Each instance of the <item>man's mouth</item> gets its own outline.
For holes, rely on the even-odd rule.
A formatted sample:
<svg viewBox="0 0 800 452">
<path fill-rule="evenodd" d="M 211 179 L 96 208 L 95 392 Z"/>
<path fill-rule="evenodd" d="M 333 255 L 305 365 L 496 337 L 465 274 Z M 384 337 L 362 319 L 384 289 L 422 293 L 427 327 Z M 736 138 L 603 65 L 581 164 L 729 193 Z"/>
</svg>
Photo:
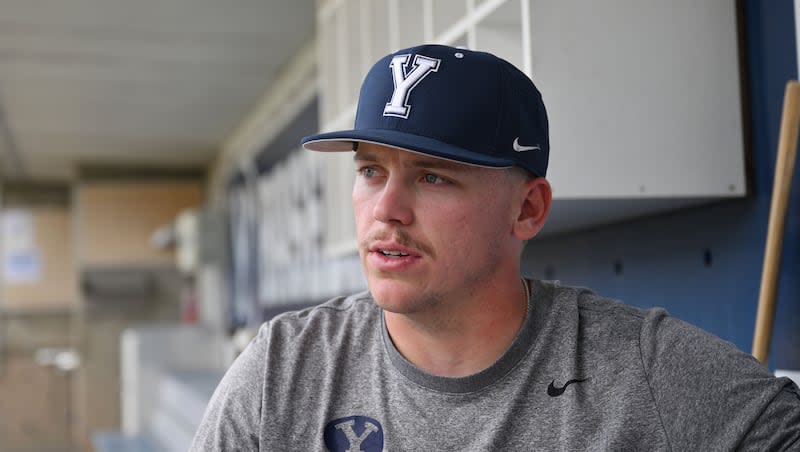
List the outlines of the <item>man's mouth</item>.
<svg viewBox="0 0 800 452">
<path fill-rule="evenodd" d="M 399 251 L 393 250 L 379 249 L 378 251 L 383 255 L 389 257 L 395 257 L 393 258 L 401 257 L 410 256 L 408 255 L 410 254 Z"/>
<path fill-rule="evenodd" d="M 367 247 L 369 267 L 380 272 L 387 272 L 391 273 L 411 271 L 423 262 L 423 256 L 416 248 L 391 241 L 376 242 Z"/>
</svg>

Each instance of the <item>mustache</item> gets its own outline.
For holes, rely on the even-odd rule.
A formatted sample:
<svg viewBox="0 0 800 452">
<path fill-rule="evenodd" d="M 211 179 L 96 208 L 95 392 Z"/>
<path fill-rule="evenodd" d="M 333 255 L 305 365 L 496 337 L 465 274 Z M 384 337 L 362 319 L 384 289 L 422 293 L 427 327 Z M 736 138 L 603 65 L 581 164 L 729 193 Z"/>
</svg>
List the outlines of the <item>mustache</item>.
<svg viewBox="0 0 800 452">
<path fill-rule="evenodd" d="M 379 241 L 393 241 L 404 247 L 408 247 L 435 258 L 435 252 L 432 246 L 420 240 L 414 238 L 406 232 L 401 230 L 396 230 L 394 231 L 380 231 L 369 234 L 367 237 L 360 242 L 360 249 L 368 250 L 371 243 Z"/>
</svg>

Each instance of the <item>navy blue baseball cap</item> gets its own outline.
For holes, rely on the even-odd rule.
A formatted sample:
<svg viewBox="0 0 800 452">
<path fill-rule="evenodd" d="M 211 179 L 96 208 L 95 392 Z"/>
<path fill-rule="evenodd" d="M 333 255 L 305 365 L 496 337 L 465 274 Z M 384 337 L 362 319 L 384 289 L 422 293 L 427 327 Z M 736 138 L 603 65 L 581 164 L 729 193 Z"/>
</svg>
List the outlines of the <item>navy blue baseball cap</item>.
<svg viewBox="0 0 800 452">
<path fill-rule="evenodd" d="M 492 54 L 440 45 L 423 45 L 398 51 L 381 59 L 370 69 L 361 87 L 354 128 L 304 137 L 301 142 L 305 148 L 317 151 L 351 151 L 356 149 L 359 142 L 375 143 L 463 163 L 498 168 L 518 166 L 526 169 L 536 176 L 544 177 L 548 166 L 549 144 L 547 114 L 539 91 L 528 77 L 510 63 Z"/>
</svg>

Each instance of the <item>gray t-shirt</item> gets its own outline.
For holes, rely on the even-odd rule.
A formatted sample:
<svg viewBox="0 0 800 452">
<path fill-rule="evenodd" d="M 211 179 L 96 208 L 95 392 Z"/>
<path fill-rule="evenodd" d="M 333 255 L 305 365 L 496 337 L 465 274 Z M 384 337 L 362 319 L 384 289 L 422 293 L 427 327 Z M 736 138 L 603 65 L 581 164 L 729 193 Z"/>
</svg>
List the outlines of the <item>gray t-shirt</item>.
<svg viewBox="0 0 800 452">
<path fill-rule="evenodd" d="M 228 371 L 211 400 L 191 450 L 201 451 L 468 451 L 595 450 L 800 450 L 800 398 L 797 387 L 786 378 L 775 378 L 754 359 L 731 345 L 658 309 L 642 310 L 594 295 L 588 290 L 532 280 L 529 313 L 513 344 L 495 364 L 477 374 L 461 378 L 438 377 L 421 371 L 402 357 L 393 345 L 384 325 L 382 311 L 367 292 L 334 300 L 304 311 L 284 314 L 264 324 L 256 337 Z"/>
</svg>

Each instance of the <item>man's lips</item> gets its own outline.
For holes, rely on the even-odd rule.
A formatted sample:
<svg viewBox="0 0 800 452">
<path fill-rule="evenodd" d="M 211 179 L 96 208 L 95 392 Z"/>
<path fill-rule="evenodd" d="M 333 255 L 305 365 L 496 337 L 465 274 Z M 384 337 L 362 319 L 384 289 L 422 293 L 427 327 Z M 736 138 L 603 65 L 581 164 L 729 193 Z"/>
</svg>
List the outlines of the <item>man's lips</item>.
<svg viewBox="0 0 800 452">
<path fill-rule="evenodd" d="M 370 244 L 367 248 L 369 252 L 378 254 L 389 257 L 421 257 L 421 253 L 415 249 L 410 247 L 404 246 L 392 241 L 378 241 Z"/>
<path fill-rule="evenodd" d="M 366 259 L 370 268 L 384 274 L 396 274 L 411 271 L 416 268 L 423 261 L 421 253 L 412 247 L 404 246 L 392 241 L 385 242 L 379 241 L 371 244 L 367 247 L 367 251 Z"/>
<path fill-rule="evenodd" d="M 359 244 L 359 249 L 368 254 L 373 254 L 393 258 L 400 256 L 410 256 L 418 259 L 424 256 L 435 260 L 436 254 L 432 246 L 421 240 L 417 240 L 404 230 L 383 231 L 376 231 L 367 235 Z"/>
</svg>

